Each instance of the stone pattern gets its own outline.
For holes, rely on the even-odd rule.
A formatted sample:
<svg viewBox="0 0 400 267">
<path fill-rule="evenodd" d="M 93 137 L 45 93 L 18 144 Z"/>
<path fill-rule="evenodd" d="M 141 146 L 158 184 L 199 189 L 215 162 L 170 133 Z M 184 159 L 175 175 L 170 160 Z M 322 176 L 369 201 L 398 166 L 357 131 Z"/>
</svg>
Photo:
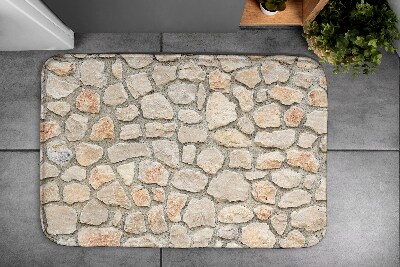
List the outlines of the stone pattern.
<svg viewBox="0 0 400 267">
<path fill-rule="evenodd" d="M 42 74 L 42 119 L 40 127 L 41 154 L 40 197 L 43 232 L 54 242 L 80 246 L 172 247 L 283 248 L 306 247 L 318 243 L 325 235 L 326 215 L 327 89 L 323 72 L 317 63 L 307 58 L 279 56 L 141 55 L 111 55 L 67 55 L 53 57 L 46 62 Z"/>
</svg>

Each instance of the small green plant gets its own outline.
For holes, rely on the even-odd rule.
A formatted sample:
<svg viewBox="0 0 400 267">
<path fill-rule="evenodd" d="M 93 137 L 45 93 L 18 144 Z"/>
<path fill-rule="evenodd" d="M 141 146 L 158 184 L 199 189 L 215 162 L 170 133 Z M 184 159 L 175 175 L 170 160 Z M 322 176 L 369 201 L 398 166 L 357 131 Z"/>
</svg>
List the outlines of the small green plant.
<svg viewBox="0 0 400 267">
<path fill-rule="evenodd" d="M 273 12 L 274 11 L 282 11 L 286 9 L 286 1 L 288 0 L 259 0 L 259 2 L 263 7 L 269 11 Z"/>
<path fill-rule="evenodd" d="M 319 13 L 315 20 L 305 26 L 304 34 L 309 45 L 309 49 L 313 50 L 322 60 L 335 66 L 335 73 L 342 72 L 348 72 L 351 68 L 355 76 L 361 72 L 367 74 L 374 72 L 381 62 L 382 54 L 382 49 L 394 53 L 396 50 L 393 44 L 393 40 L 399 39 L 399 32 L 396 28 L 397 19 L 395 14 L 390 8 L 385 0 L 330 0 L 323 10 Z"/>
</svg>

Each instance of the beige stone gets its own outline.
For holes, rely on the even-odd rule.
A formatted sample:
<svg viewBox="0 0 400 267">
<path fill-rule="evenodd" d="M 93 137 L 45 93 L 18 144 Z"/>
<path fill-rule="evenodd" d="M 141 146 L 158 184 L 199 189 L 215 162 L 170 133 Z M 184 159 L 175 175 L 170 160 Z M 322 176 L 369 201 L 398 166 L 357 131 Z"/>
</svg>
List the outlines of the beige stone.
<svg viewBox="0 0 400 267">
<path fill-rule="evenodd" d="M 326 134 L 327 132 L 327 118 L 328 114 L 327 111 L 313 110 L 315 111 L 313 111 L 307 115 L 307 119 L 304 125 L 311 128 L 313 130 L 317 133 L 320 134 Z"/>
<path fill-rule="evenodd" d="M 197 113 L 196 111 L 188 109 L 180 109 L 178 112 L 178 119 L 183 122 L 187 124 L 194 124 L 198 123 L 202 121 L 202 116 Z"/>
<path fill-rule="evenodd" d="M 166 186 L 168 181 L 169 175 L 169 171 L 164 168 L 161 164 L 155 161 L 148 160 L 144 160 L 139 163 L 139 174 L 138 179 L 144 183 L 149 184 L 157 184 L 161 186 Z"/>
<path fill-rule="evenodd" d="M 268 57 L 272 60 L 277 61 L 281 63 L 289 64 L 290 65 L 294 63 L 296 59 L 296 57 L 292 56 L 270 56 L 272 57 Z"/>
<path fill-rule="evenodd" d="M 209 228 L 206 228 L 198 230 L 197 231 L 193 233 L 193 247 L 207 247 L 211 241 L 214 233 L 213 229 Z"/>
<path fill-rule="evenodd" d="M 61 129 L 58 123 L 54 121 L 49 121 L 47 122 L 41 122 L 40 125 L 40 142 L 44 142 L 52 138 L 60 135 L 61 133 Z"/>
<path fill-rule="evenodd" d="M 47 225 L 46 230 L 48 234 L 52 235 L 67 234 L 71 234 L 76 231 L 77 217 L 77 212 L 71 207 L 54 204 L 48 204 L 44 207 L 44 211 L 46 218 Z"/>
<path fill-rule="evenodd" d="M 123 188 L 118 182 L 114 182 L 114 183 L 105 186 L 97 192 L 97 198 L 101 201 L 107 205 L 113 206 L 117 206 L 122 207 L 128 209 L 132 206 Z"/>
<path fill-rule="evenodd" d="M 315 194 L 315 200 L 320 201 L 326 201 L 326 178 L 321 178 L 321 181 L 319 187 L 316 189 Z"/>
<path fill-rule="evenodd" d="M 282 213 L 280 213 L 271 217 L 271 224 L 272 226 L 279 235 L 282 235 L 284 232 L 286 228 L 288 223 L 287 220 L 288 219 L 286 214 Z"/>
<path fill-rule="evenodd" d="M 62 78 L 56 76 L 52 74 L 47 75 L 46 83 L 46 87 L 45 85 L 47 95 L 55 99 L 60 99 L 66 97 L 76 90 L 79 86 L 79 84 L 71 82 Z"/>
<path fill-rule="evenodd" d="M 187 232 L 187 230 L 184 226 L 180 225 L 172 225 L 170 231 L 170 245 L 171 247 L 180 248 L 186 248 L 190 247 L 191 240 Z"/>
<path fill-rule="evenodd" d="M 132 212 L 128 214 L 125 220 L 124 229 L 125 232 L 133 234 L 141 234 L 146 232 L 147 231 L 145 222 L 145 218 L 143 214 L 140 212 Z"/>
<path fill-rule="evenodd" d="M 315 61 L 309 58 L 301 57 L 299 57 L 296 66 L 304 70 L 310 70 L 315 69 L 319 67 L 319 64 Z"/>
<path fill-rule="evenodd" d="M 278 62 L 271 61 L 267 61 L 262 64 L 261 69 L 261 73 L 266 84 L 271 84 L 279 81 L 280 82 L 284 82 L 288 81 L 290 74 L 290 72 L 288 68 Z"/>
<path fill-rule="evenodd" d="M 260 155 L 257 159 L 256 164 L 256 168 L 260 170 L 275 169 L 277 169 L 281 167 L 285 159 L 285 155 L 282 152 L 276 151 L 272 152 L 268 152 Z"/>
<path fill-rule="evenodd" d="M 197 85 L 191 83 L 181 82 L 177 82 L 168 86 L 167 93 L 167 94 L 169 98 L 174 104 L 185 105 L 189 104 L 195 101 L 196 97 L 197 87 Z"/>
<path fill-rule="evenodd" d="M 64 187 L 63 192 L 63 201 L 68 204 L 71 204 L 79 202 L 84 202 L 90 199 L 90 189 L 88 186 L 80 184 L 81 183 L 69 183 Z"/>
<path fill-rule="evenodd" d="M 182 162 L 185 163 L 189 164 L 193 164 L 194 161 L 196 156 L 196 147 L 193 145 L 184 145 L 182 151 Z"/>
<path fill-rule="evenodd" d="M 220 168 L 221 168 L 224 161 L 224 157 L 222 153 L 216 148 L 207 148 L 203 150 L 202 150 L 197 157 L 197 165 L 201 168 L 206 172 L 210 174 L 214 174 L 217 173 Z"/>
<path fill-rule="evenodd" d="M 254 208 L 254 212 L 256 216 L 259 220 L 263 220 L 264 221 L 268 219 L 272 214 L 274 210 L 272 207 L 265 205 L 260 205 Z"/>
<path fill-rule="evenodd" d="M 102 141 L 106 139 L 113 139 L 114 137 L 114 123 L 112 119 L 108 116 L 100 118 L 92 127 L 92 130 L 90 136 L 90 140 L 95 141 Z"/>
<path fill-rule="evenodd" d="M 108 211 L 106 207 L 105 207 L 95 199 L 92 199 L 84 206 L 80 215 L 79 219 L 81 223 L 92 225 L 99 225 L 108 220 Z"/>
<path fill-rule="evenodd" d="M 323 89 L 327 90 L 327 81 L 326 77 L 320 77 L 319 80 L 319 84 Z"/>
<path fill-rule="evenodd" d="M 142 132 L 140 124 L 128 124 L 130 125 L 125 125 L 121 126 L 120 139 L 125 140 L 129 140 L 136 139 L 142 136 Z"/>
<path fill-rule="evenodd" d="M 162 94 L 158 93 L 154 93 L 154 94 L 144 96 L 141 100 L 140 102 L 143 115 L 144 118 L 151 119 L 165 119 L 169 120 L 173 118 L 174 116 L 174 112 L 172 107 L 170 103 Z"/>
<path fill-rule="evenodd" d="M 216 93 L 212 93 L 207 102 L 206 111 L 206 120 L 208 125 L 209 131 L 229 124 L 237 119 L 236 106 L 233 102 L 229 101 L 230 100 L 221 93 L 217 92 Z"/>
<path fill-rule="evenodd" d="M 247 150 L 234 150 L 230 152 L 229 157 L 229 167 L 232 168 L 238 168 L 251 169 L 252 167 L 252 154 Z"/>
<path fill-rule="evenodd" d="M 241 70 L 237 72 L 235 76 L 235 80 L 240 82 L 240 83 L 244 84 L 250 88 L 255 88 L 255 86 L 261 82 L 261 78 L 258 72 L 258 68 L 256 67 L 252 67 L 250 68 Z"/>
<path fill-rule="evenodd" d="M 315 76 L 310 74 L 304 73 L 296 73 L 293 77 L 293 82 L 296 86 L 307 89 L 308 88 L 310 88 L 313 83 L 315 79 Z"/>
<path fill-rule="evenodd" d="M 181 58 L 181 54 L 162 54 L 158 55 L 155 55 L 156 59 L 161 62 L 173 62 L 177 61 Z"/>
<path fill-rule="evenodd" d="M 310 190 L 310 189 L 314 188 L 314 187 L 316 183 L 319 178 L 317 175 L 313 174 L 309 174 L 307 175 L 306 175 L 303 181 L 303 185 L 305 188 Z"/>
<path fill-rule="evenodd" d="M 154 154 L 154 158 L 158 159 L 160 161 L 170 167 L 174 168 L 178 168 L 180 165 L 180 153 L 178 145 L 178 143 L 174 141 L 164 140 L 157 140 L 152 142 L 152 145 Z"/>
<path fill-rule="evenodd" d="M 262 171 L 248 171 L 250 172 L 245 172 L 245 178 L 250 181 L 264 178 L 267 174 L 266 172 Z"/>
<path fill-rule="evenodd" d="M 328 105 L 328 100 L 327 95 L 325 90 L 317 89 L 312 89 L 308 94 L 308 101 L 309 105 L 313 106 L 322 107 L 327 107 Z"/>
<path fill-rule="evenodd" d="M 55 141 L 51 141 L 47 142 L 46 147 L 46 154 L 48 159 L 54 163 L 58 165 L 63 166 L 67 164 L 73 157 L 73 152 L 70 150 L 65 141 L 57 140 L 53 140 Z M 76 151 L 76 158 L 78 159 L 79 155 Z"/>
<path fill-rule="evenodd" d="M 301 180 L 301 174 L 288 168 L 283 168 L 278 170 L 271 172 L 271 180 L 277 185 L 282 188 L 288 189 L 296 187 L 300 184 Z"/>
<path fill-rule="evenodd" d="M 74 73 L 75 71 L 76 66 L 75 63 L 71 62 L 60 61 L 52 60 L 48 60 L 46 63 L 46 68 L 58 76 L 68 76 Z"/>
<path fill-rule="evenodd" d="M 188 196 L 184 194 L 178 193 L 170 193 L 167 200 L 167 207 L 166 212 L 168 217 L 170 221 L 174 222 L 178 222 L 181 221 L 182 217 L 181 216 L 181 212 L 186 203 Z"/>
<path fill-rule="evenodd" d="M 281 110 L 278 104 L 273 103 L 271 104 L 265 105 L 258 108 L 253 112 L 253 117 L 254 121 L 258 127 L 262 128 L 273 127 L 280 127 L 281 125 Z"/>
<path fill-rule="evenodd" d="M 230 242 L 226 244 L 226 248 L 242 248 L 242 246 L 235 242 Z"/>
<path fill-rule="evenodd" d="M 255 91 L 255 101 L 259 103 L 263 103 L 264 102 L 268 100 L 266 99 L 269 99 L 267 92 L 268 92 L 267 88 L 261 88 Z"/>
<path fill-rule="evenodd" d="M 58 201 L 60 200 L 59 189 L 57 183 L 53 182 L 48 182 L 40 186 L 40 200 L 41 204 L 45 204 L 51 202 Z"/>
<path fill-rule="evenodd" d="M 255 200 L 260 202 L 262 203 L 271 204 L 275 204 L 275 196 L 276 198 L 277 189 L 268 181 L 259 181 L 261 182 L 257 182 L 252 185 L 252 194 Z"/>
<path fill-rule="evenodd" d="M 202 110 L 207 96 L 206 91 L 206 90 L 203 84 L 200 84 L 197 93 L 197 106 L 198 110 Z"/>
<path fill-rule="evenodd" d="M 135 167 L 136 166 L 135 162 L 131 162 L 129 163 L 123 164 L 117 167 L 117 172 L 122 179 L 123 183 L 128 186 L 130 186 L 132 183 L 136 172 Z"/>
<path fill-rule="evenodd" d="M 215 227 L 215 209 L 213 201 L 205 197 L 200 199 L 192 198 L 189 203 L 183 216 L 183 221 L 190 227 L 188 228 L 193 228 L 201 226 L 206 226 Z"/>
<path fill-rule="evenodd" d="M 254 124 L 253 123 L 251 119 L 246 115 L 245 115 L 241 117 L 237 120 L 237 125 L 240 131 L 246 134 L 252 134 L 255 130 Z"/>
<path fill-rule="evenodd" d="M 178 189 L 187 191 L 192 192 L 199 192 L 203 190 L 206 186 L 208 182 L 208 178 L 203 174 L 201 172 L 189 169 L 183 169 L 174 173 L 173 177 L 171 182 L 174 187 Z"/>
<path fill-rule="evenodd" d="M 293 227 L 305 229 L 306 231 L 310 231 L 315 232 L 324 229 L 326 225 L 326 207 L 318 206 L 313 206 L 309 207 L 303 208 L 302 209 L 291 212 L 291 224 Z"/>
<path fill-rule="evenodd" d="M 242 110 L 246 112 L 247 112 L 253 109 L 254 105 L 253 98 L 253 91 L 249 90 L 248 90 L 242 86 L 235 85 L 232 90 L 232 92 L 235 98 L 239 101 L 239 105 Z"/>
<path fill-rule="evenodd" d="M 70 104 L 66 103 L 68 102 L 60 101 L 56 101 L 58 102 L 49 102 L 47 105 L 47 109 L 58 115 L 63 117 L 67 115 L 70 112 L 71 108 Z"/>
<path fill-rule="evenodd" d="M 316 141 L 317 137 L 316 135 L 311 133 L 305 132 L 306 133 L 302 133 L 299 135 L 298 146 L 299 146 L 303 148 L 311 148 L 315 141 Z"/>
<path fill-rule="evenodd" d="M 209 83 L 209 85 L 211 89 L 226 93 L 230 91 L 231 81 L 231 76 L 225 73 L 218 70 L 213 70 L 215 71 L 210 72 L 208 77 Z"/>
<path fill-rule="evenodd" d="M 246 136 L 237 130 L 233 128 L 225 128 L 227 129 L 222 129 L 218 130 L 214 133 L 213 138 L 218 144 L 227 147 L 238 148 L 247 147 L 251 146 L 251 140 Z"/>
<path fill-rule="evenodd" d="M 289 165 L 294 167 L 298 167 L 308 172 L 317 173 L 319 169 L 320 165 L 318 161 L 315 157 L 312 151 L 302 151 L 294 149 L 287 151 L 287 161 Z"/>
<path fill-rule="evenodd" d="M 285 124 L 289 127 L 298 127 L 304 117 L 304 110 L 296 106 L 291 106 L 284 114 L 284 118 Z"/>
<path fill-rule="evenodd" d="M 123 121 L 131 121 L 135 119 L 136 117 L 140 115 L 139 110 L 135 105 L 132 104 L 128 106 L 121 108 L 116 108 L 115 115 L 118 120 Z"/>
<path fill-rule="evenodd" d="M 123 58 L 131 68 L 136 69 L 140 69 L 145 67 L 149 65 L 153 62 L 153 57 L 152 55 L 140 54 L 128 54 L 124 55 L 121 55 Z"/>
<path fill-rule="evenodd" d="M 281 208 L 292 208 L 301 206 L 310 203 L 311 199 L 311 195 L 306 191 L 301 189 L 294 189 L 294 190 L 287 192 L 282 195 L 278 205 Z"/>
<path fill-rule="evenodd" d="M 111 163 L 114 163 L 126 160 L 127 159 L 139 157 L 150 157 L 151 155 L 151 151 L 149 147 L 145 144 L 143 143 L 117 143 L 107 149 L 108 156 Z"/>
<path fill-rule="evenodd" d="M 204 81 L 206 76 L 206 72 L 202 70 L 202 68 L 193 62 L 187 62 L 180 66 L 178 73 L 179 80 L 180 79 L 184 80 L 188 80 L 191 82 L 199 82 Z"/>
<path fill-rule="evenodd" d="M 273 233 L 271 232 L 267 223 L 251 223 L 246 226 L 242 228 L 242 231 L 241 242 L 251 248 L 273 248 L 276 241 L 276 239 Z"/>
<path fill-rule="evenodd" d="M 136 99 L 149 93 L 154 90 L 153 89 L 153 88 L 147 74 L 145 73 L 139 73 L 128 76 L 125 80 L 128 88 L 128 89 L 132 96 Z"/>
<path fill-rule="evenodd" d="M 216 67 L 218 66 L 218 62 L 215 58 L 214 56 L 210 55 L 199 55 L 198 58 L 198 64 L 202 66 L 212 67 Z"/>
<path fill-rule="evenodd" d="M 156 65 L 153 70 L 152 73 L 152 77 L 156 85 L 160 87 L 176 79 L 176 74 L 177 68 L 176 66 L 162 65 Z"/>
<path fill-rule="evenodd" d="M 76 158 L 79 164 L 82 166 L 86 167 L 95 163 L 101 159 L 103 155 L 103 148 L 99 146 L 93 144 L 85 143 L 79 143 L 75 148 Z"/>
<path fill-rule="evenodd" d="M 40 179 L 42 180 L 48 178 L 56 177 L 58 176 L 60 172 L 57 167 L 47 162 L 44 162 L 40 167 Z"/>
<path fill-rule="evenodd" d="M 134 237 L 128 238 L 123 244 L 124 247 L 142 247 L 140 248 L 147 247 L 153 248 L 158 247 L 162 247 L 163 245 L 151 235 L 143 235 L 145 236 L 136 237 L 138 238 Z"/>
<path fill-rule="evenodd" d="M 296 133 L 295 131 L 291 129 L 286 129 L 288 130 L 278 130 L 270 132 L 264 131 L 257 132 L 254 141 L 256 145 L 267 148 L 273 148 L 286 149 L 293 145 L 295 141 L 296 137 Z"/>
<path fill-rule="evenodd" d="M 98 165 L 97 166 L 93 168 L 90 172 L 89 180 L 89 184 L 95 189 L 99 188 L 104 184 L 109 182 L 115 180 L 115 174 L 110 165 Z"/>
<path fill-rule="evenodd" d="M 119 80 L 121 80 L 123 77 L 123 68 L 122 63 L 120 59 L 117 59 L 112 65 L 112 73 L 115 78 Z"/>
<path fill-rule="evenodd" d="M 84 60 L 80 67 L 80 79 L 84 85 L 94 86 L 100 88 L 104 87 L 107 82 L 107 77 L 108 76 L 104 75 L 104 71 L 105 65 L 103 61 L 92 59 L 86 59 L 88 60 Z"/>
<path fill-rule="evenodd" d="M 159 202 L 164 202 L 165 200 L 165 192 L 163 188 L 157 187 L 159 188 L 152 188 L 153 200 Z"/>
<path fill-rule="evenodd" d="M 231 205 L 233 206 L 228 206 L 223 208 L 218 214 L 218 221 L 224 223 L 233 223 L 235 224 L 240 223 L 244 223 L 250 221 L 254 216 L 253 212 L 249 209 L 244 206 L 240 205 Z"/>
<path fill-rule="evenodd" d="M 141 186 L 135 186 L 132 188 L 131 195 L 133 200 L 136 206 L 141 207 L 149 207 L 151 202 L 150 194 L 149 193 L 147 189 Z"/>
<path fill-rule="evenodd" d="M 83 227 L 78 232 L 78 241 L 79 245 L 85 247 L 100 246 L 111 247 L 120 246 L 120 241 L 122 236 L 122 232 L 115 228 L 111 227 L 104 227 L 100 228 L 94 227 Z"/>
<path fill-rule="evenodd" d="M 199 127 L 195 126 L 181 126 L 178 131 L 178 139 L 182 144 L 191 143 L 202 143 L 206 142 L 208 135 L 207 131 Z"/>
<path fill-rule="evenodd" d="M 248 182 L 246 182 L 241 174 L 227 170 L 224 170 L 216 177 L 212 179 L 207 190 L 207 193 L 212 196 L 218 201 L 227 201 L 231 202 L 238 201 L 246 201 L 249 196 L 249 186 Z"/>
<path fill-rule="evenodd" d="M 322 152 L 326 153 L 327 151 L 327 136 L 325 135 L 323 136 L 322 136 L 320 140 L 320 144 L 319 147 Z"/>
<path fill-rule="evenodd" d="M 285 248 L 300 248 L 305 246 L 305 238 L 301 232 L 297 230 L 291 230 L 293 231 L 289 232 L 286 238 L 280 240 L 280 247 Z"/>
<path fill-rule="evenodd" d="M 222 69 L 226 72 L 231 72 L 238 69 L 250 66 L 252 64 L 251 63 L 247 58 L 243 56 L 229 55 L 219 55 L 217 57 L 221 65 Z"/>
<path fill-rule="evenodd" d="M 77 97 L 75 103 L 77 109 L 83 112 L 95 114 L 100 112 L 100 95 L 96 92 L 92 90 L 88 89 L 84 89 Z"/>
<path fill-rule="evenodd" d="M 71 114 L 68 118 L 65 123 L 65 137 L 70 141 L 76 141 L 81 140 L 84 136 L 87 130 L 88 117 L 76 114 Z"/>
<path fill-rule="evenodd" d="M 105 89 L 103 96 L 103 100 L 104 104 L 111 106 L 114 106 L 119 105 L 123 103 L 128 99 L 128 95 L 126 92 L 122 83 L 118 83 L 111 85 Z"/>
<path fill-rule="evenodd" d="M 221 238 L 230 240 L 235 239 L 237 238 L 239 233 L 238 228 L 236 225 L 221 225 L 218 227 L 217 236 Z"/>
<path fill-rule="evenodd" d="M 150 230 L 155 234 L 160 234 L 165 232 L 168 231 L 168 227 L 166 223 L 164 215 L 163 207 L 162 205 L 158 205 L 156 206 L 152 206 L 148 212 L 148 214 L 147 219 Z"/>
<path fill-rule="evenodd" d="M 164 137 L 168 138 L 173 136 L 175 133 L 177 127 L 176 123 L 166 123 L 154 122 L 150 122 L 145 124 L 145 133 L 146 137 L 154 138 L 157 137 Z"/>
<path fill-rule="evenodd" d="M 269 94 L 271 98 L 277 100 L 283 104 L 286 105 L 291 105 L 294 103 L 300 103 L 304 97 L 302 92 L 299 90 L 287 87 L 276 86 L 269 91 Z"/>
</svg>

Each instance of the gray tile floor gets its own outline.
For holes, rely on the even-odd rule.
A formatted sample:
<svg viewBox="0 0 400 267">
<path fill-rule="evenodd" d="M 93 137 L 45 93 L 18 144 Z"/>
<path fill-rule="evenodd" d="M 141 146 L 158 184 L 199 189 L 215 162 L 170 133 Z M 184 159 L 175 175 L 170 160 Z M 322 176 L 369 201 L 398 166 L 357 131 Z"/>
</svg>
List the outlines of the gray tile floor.
<svg viewBox="0 0 400 267">
<path fill-rule="evenodd" d="M 40 69 L 46 58 L 63 51 L 33 51 L 29 52 L 0 52 L 0 137 L 0 266 L 161 266 L 255 266 L 398 266 L 399 262 L 399 58 L 385 53 L 381 69 L 373 76 L 353 78 L 349 75 L 333 75 L 330 67 L 324 65 L 329 85 L 328 198 L 328 229 L 326 238 L 317 246 L 305 249 L 270 250 L 264 249 L 193 249 L 187 250 L 171 249 L 80 248 L 59 246 L 47 239 L 41 232 L 39 213 L 39 157 L 38 153 L 39 141 Z M 116 52 L 152 52 L 279 54 L 300 55 L 316 58 L 306 47 L 299 28 L 291 27 L 223 34 L 84 34 L 76 36 L 76 47 L 73 52 L 85 53 Z"/>
</svg>

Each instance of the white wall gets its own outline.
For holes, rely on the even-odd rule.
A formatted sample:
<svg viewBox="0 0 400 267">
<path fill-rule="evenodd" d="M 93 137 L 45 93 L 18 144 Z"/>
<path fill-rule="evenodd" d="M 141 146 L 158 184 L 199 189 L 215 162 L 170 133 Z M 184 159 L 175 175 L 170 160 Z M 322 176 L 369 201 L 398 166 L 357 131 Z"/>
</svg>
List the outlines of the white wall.
<svg viewBox="0 0 400 267">
<path fill-rule="evenodd" d="M 388 2 L 391 7 L 395 12 L 397 15 L 398 21 L 400 21 L 400 0 L 388 0 Z M 399 40 L 395 43 L 397 43 L 398 53 L 400 57 L 400 40 Z M 397 27 L 400 31 L 400 22 L 397 23 Z"/>
<path fill-rule="evenodd" d="M 0 51 L 40 50 L 55 50 L 72 49 L 74 46 L 74 39 L 73 32 L 69 29 L 39 0 L 0 0 Z"/>
</svg>

